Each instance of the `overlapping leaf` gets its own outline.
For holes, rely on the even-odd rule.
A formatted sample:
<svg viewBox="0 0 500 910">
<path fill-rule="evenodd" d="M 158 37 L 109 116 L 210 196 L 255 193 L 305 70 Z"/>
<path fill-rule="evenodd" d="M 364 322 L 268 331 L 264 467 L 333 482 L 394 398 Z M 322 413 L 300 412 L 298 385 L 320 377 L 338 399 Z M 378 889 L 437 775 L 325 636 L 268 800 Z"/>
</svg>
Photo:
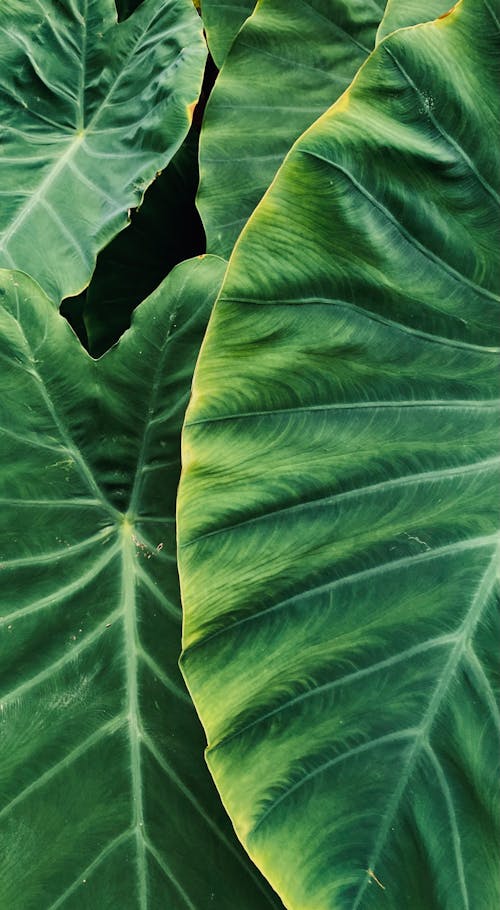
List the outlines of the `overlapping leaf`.
<svg viewBox="0 0 500 910">
<path fill-rule="evenodd" d="M 217 67 L 221 68 L 239 30 L 256 5 L 256 0 L 211 0 L 202 0 L 201 5 L 204 26 L 210 51 Z"/>
<path fill-rule="evenodd" d="M 204 231 L 194 202 L 198 183 L 197 134 L 192 130 L 168 166 L 149 189 L 139 210 L 134 213 L 130 227 L 118 235 L 98 257 L 96 268 L 89 286 L 79 302 L 83 310 L 90 351 L 95 356 L 100 355 L 116 341 L 129 324 L 133 309 L 154 289 L 176 264 L 185 259 L 203 253 L 205 249 Z"/>
<path fill-rule="evenodd" d="M 397 28 L 429 20 L 447 10 L 446 0 L 437 0 L 424 4 L 420 0 L 394 1 L 385 6 L 384 0 L 356 3 L 344 0 L 262 0 L 237 36 L 213 90 L 205 116 L 200 146 L 201 182 L 198 203 L 205 226 L 209 251 L 228 257 L 248 218 L 270 184 L 291 145 L 347 88 L 377 41 Z"/>
<path fill-rule="evenodd" d="M 206 54 L 200 22 L 191 0 L 146 0 L 124 21 L 118 25 L 114 0 L 36 0 L 28 4 L 22 0 L 2 0 L 0 16 L 0 265 L 28 271 L 57 302 L 80 291 L 89 281 L 97 253 L 127 222 L 127 209 L 140 203 L 145 189 L 176 152 L 189 129 L 192 108 L 198 96 Z"/>
<path fill-rule="evenodd" d="M 448 13 L 451 5 L 441 0 L 387 0 L 385 12 L 377 33 L 377 43 L 393 31 L 402 27 L 408 27 L 430 21 Z"/>
<path fill-rule="evenodd" d="M 2 590 L 0 630 L 0 906 L 9 910 L 117 910 L 234 908 L 234 893 L 244 910 L 277 907 L 280 903 L 258 876 L 235 839 L 203 763 L 200 728 L 177 667 L 180 639 L 180 611 L 175 556 L 174 506 L 179 466 L 179 434 L 197 348 L 226 264 L 212 257 L 183 263 L 137 312 L 132 329 L 97 363 L 84 352 L 69 327 L 34 282 L 19 272 L 1 272 L 0 340 L 1 398 L 0 574 Z"/>
<path fill-rule="evenodd" d="M 179 503 L 181 579 L 185 611 L 183 668 L 207 732 L 209 765 L 241 839 L 291 910 L 458 910 L 488 910 L 498 904 L 498 760 L 497 563 L 499 478 L 498 259 L 499 241 L 498 134 L 498 4 L 462 0 L 445 19 L 390 34 L 372 55 L 345 96 L 298 141 L 236 247 L 202 350 L 184 434 L 185 469 Z"/>
<path fill-rule="evenodd" d="M 374 46 L 376 32 L 384 10 L 384 3 L 374 0 L 362 5 L 343 0 L 262 0 L 241 30 L 218 78 L 207 107 L 200 143 L 200 168 L 201 180 L 198 203 L 206 231 L 208 250 L 227 257 L 248 218 L 270 184 L 286 154 L 297 137 L 342 94 Z"/>
</svg>

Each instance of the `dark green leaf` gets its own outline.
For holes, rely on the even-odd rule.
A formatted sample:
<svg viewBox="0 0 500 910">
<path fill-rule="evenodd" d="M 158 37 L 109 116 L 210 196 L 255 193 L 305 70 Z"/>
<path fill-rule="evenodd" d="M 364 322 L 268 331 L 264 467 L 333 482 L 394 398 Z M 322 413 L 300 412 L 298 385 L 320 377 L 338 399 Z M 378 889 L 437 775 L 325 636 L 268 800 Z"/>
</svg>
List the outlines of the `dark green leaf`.
<svg viewBox="0 0 500 910">
<path fill-rule="evenodd" d="M 226 265 L 222 261 L 211 257 L 182 264 L 136 313 L 132 327 L 116 347 L 96 363 L 86 354 L 63 318 L 35 284 L 22 273 L 1 272 L 0 328 L 2 460 L 0 496 L 0 574 L 2 585 L 0 734 L 0 907 L 10 910 L 189 910 L 234 909 L 234 894 L 244 910 L 278 907 L 280 903 L 261 880 L 236 841 L 202 759 L 202 733 L 177 667 L 180 639 L 180 613 L 175 555 L 174 505 L 179 468 L 179 433 L 198 345 Z"/>
<path fill-rule="evenodd" d="M 219 69 L 222 65 L 240 28 L 246 19 L 252 12 L 256 4 L 256 0 L 232 0 L 228 3 L 223 0 L 201 0 L 201 10 L 208 43 L 212 56 Z"/>
<path fill-rule="evenodd" d="M 145 0 L 129 18 L 118 24 L 113 0 L 6 0 L 0 6 L 0 192 L 2 199 L 0 219 L 0 265 L 27 270 L 56 302 L 81 291 L 91 277 L 97 252 L 127 224 L 127 209 L 139 205 L 147 186 L 174 155 L 188 131 L 194 105 L 199 93 L 206 54 L 199 18 L 190 0 Z"/>
<path fill-rule="evenodd" d="M 270 184 L 286 154 L 297 137 L 342 94 L 374 46 L 376 31 L 384 11 L 384 3 L 380 0 L 352 4 L 352 0 L 262 0 L 237 37 L 208 102 L 200 143 L 200 163 L 201 181 L 198 203 L 206 231 L 208 251 L 228 257 L 238 236 L 251 213 Z"/>
<path fill-rule="evenodd" d="M 185 613 L 183 669 L 207 732 L 209 765 L 242 841 L 291 910 L 490 910 L 500 902 L 498 850 L 498 592 L 496 581 L 500 491 L 499 419 L 499 306 L 498 3 L 463 0 L 446 19 L 391 34 L 369 58 L 346 95 L 297 142 L 237 245 L 202 349 L 184 435 L 185 472 L 179 500 L 180 564 Z"/>
</svg>

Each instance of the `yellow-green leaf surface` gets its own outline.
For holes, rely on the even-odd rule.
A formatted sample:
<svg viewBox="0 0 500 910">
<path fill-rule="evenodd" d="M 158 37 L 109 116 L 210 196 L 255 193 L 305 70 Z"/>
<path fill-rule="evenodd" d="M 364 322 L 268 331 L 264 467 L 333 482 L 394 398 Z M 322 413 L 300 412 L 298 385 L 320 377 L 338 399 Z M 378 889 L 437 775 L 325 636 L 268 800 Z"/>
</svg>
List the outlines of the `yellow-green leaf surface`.
<svg viewBox="0 0 500 910">
<path fill-rule="evenodd" d="M 179 495 L 179 561 L 185 614 L 183 670 L 208 735 L 208 763 L 242 842 L 291 910 L 492 910 L 499 902 L 498 764 L 499 760 L 497 558 L 500 491 L 499 386 L 498 3 L 464 0 L 444 19 L 393 33 L 377 47 L 344 97 L 297 142 L 237 244 L 202 348 L 184 432 L 184 472 Z"/>
<path fill-rule="evenodd" d="M 173 156 L 188 131 L 192 107 L 199 93 L 206 54 L 199 18 L 190 0 L 146 0 L 126 19 L 118 24 L 114 0 L 1 0 L 0 17 L 0 266 L 22 269 L 34 277 L 57 304 L 63 297 L 75 294 L 89 282 L 98 251 L 127 223 L 127 210 L 140 202 L 146 187 Z"/>
<path fill-rule="evenodd" d="M 248 218 L 270 184 L 290 147 L 300 134 L 342 94 L 374 46 L 376 31 L 384 11 L 384 0 L 371 0 L 354 3 L 350 0 L 261 0 L 239 33 L 217 80 L 207 106 L 200 141 L 200 188 L 197 202 L 206 229 L 208 251 L 228 257 Z"/>
<path fill-rule="evenodd" d="M 245 910 L 271 910 L 281 905 L 238 845 L 203 761 L 203 734 L 179 672 L 180 612 L 175 555 L 174 506 L 179 470 L 180 429 L 199 343 L 226 264 L 209 257 L 183 263 L 137 311 L 131 330 L 99 361 L 92 360 L 49 300 L 32 280 L 18 272 L 1 272 L 0 339 L 1 396 L 0 579 L 0 908 L 9 910 L 234 910 L 234 893 Z"/>
<path fill-rule="evenodd" d="M 217 67 L 221 67 L 228 53 L 239 30 L 256 5 L 256 0 L 201 0 L 201 12 L 211 54 Z"/>
<path fill-rule="evenodd" d="M 377 40 L 397 28 L 429 20 L 446 11 L 448 0 L 434 0 L 425 4 L 419 0 L 392 0 L 385 8 L 385 0 L 261 0 L 238 34 L 214 87 L 206 110 L 200 142 L 200 187 L 197 201 L 206 229 L 208 251 L 228 257 L 241 230 L 271 182 L 292 144 L 347 88 Z"/>
</svg>

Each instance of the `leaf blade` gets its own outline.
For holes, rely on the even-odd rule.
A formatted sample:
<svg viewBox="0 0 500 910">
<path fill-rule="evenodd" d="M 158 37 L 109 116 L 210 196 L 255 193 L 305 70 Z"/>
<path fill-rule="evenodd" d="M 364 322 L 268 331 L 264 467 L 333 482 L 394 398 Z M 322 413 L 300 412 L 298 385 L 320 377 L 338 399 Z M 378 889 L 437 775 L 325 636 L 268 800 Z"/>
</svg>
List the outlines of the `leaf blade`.
<svg viewBox="0 0 500 910">
<path fill-rule="evenodd" d="M 497 245 L 490 232 L 498 221 L 496 190 L 489 182 L 497 150 L 471 147 L 479 119 L 489 136 L 497 132 L 496 114 L 490 105 L 494 81 L 494 38 L 486 8 L 465 0 L 445 19 L 389 35 L 362 68 L 346 95 L 298 140 L 236 245 L 199 361 L 184 432 L 184 467 L 179 506 L 179 559 L 185 616 L 183 669 L 207 733 L 209 765 L 245 847 L 290 908 L 430 907 L 489 907 L 500 888 L 494 862 L 498 812 L 490 784 L 497 762 L 498 714 L 493 706 L 496 681 L 492 644 L 498 609 L 492 562 L 497 560 L 498 441 L 492 426 L 498 403 Z M 464 70 L 471 73 L 471 92 L 462 92 Z M 478 880 L 475 851 L 488 873 Z"/>
<path fill-rule="evenodd" d="M 92 360 L 37 285 L 23 273 L 1 272 L 0 348 L 4 378 L 0 423 L 9 429 L 2 449 L 1 494 L 1 536 L 2 616 L 0 622 L 2 752 L 0 760 L 0 902 L 16 910 L 45 906 L 55 908 L 125 905 L 143 910 L 164 905 L 202 907 L 213 897 L 230 908 L 236 885 L 245 906 L 279 907 L 279 902 L 253 869 L 233 835 L 202 761 L 203 737 L 177 666 L 181 621 L 175 554 L 174 504 L 179 468 L 179 433 L 198 345 L 226 264 L 210 257 L 183 263 L 137 311 L 133 326 L 110 353 L 98 361 Z M 226 883 L 217 872 L 222 864 L 227 871 Z"/>
<path fill-rule="evenodd" d="M 9 0 L 1 6 L 0 23 L 3 141 L 0 156 L 0 183 L 8 203 L 2 207 L 0 265 L 28 270 L 55 300 L 78 293 L 89 281 L 98 251 L 127 223 L 127 210 L 139 204 L 148 185 L 176 152 L 190 127 L 189 107 L 198 97 L 206 54 L 198 18 L 189 0 L 166 4 L 147 0 L 125 21 L 117 24 L 115 4 L 108 0 L 80 0 L 73 2 L 38 4 L 28 14 L 20 0 Z"/>
</svg>

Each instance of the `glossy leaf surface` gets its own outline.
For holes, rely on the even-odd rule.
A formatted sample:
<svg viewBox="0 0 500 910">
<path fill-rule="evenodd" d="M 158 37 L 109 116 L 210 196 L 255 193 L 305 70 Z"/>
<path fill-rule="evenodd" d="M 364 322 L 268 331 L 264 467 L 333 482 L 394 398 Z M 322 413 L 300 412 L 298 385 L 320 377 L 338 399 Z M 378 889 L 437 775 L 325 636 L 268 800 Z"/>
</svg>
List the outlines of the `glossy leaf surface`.
<svg viewBox="0 0 500 910">
<path fill-rule="evenodd" d="M 207 250 L 227 258 L 248 218 L 270 184 L 291 145 L 345 90 L 374 46 L 376 33 L 384 10 L 384 3 L 376 0 L 361 4 L 344 0 L 261 0 L 254 13 L 247 21 L 238 35 L 215 85 L 207 106 L 200 142 L 200 186 L 198 204 L 207 236 Z"/>
<path fill-rule="evenodd" d="M 177 151 L 189 128 L 194 103 L 198 97 L 206 54 L 200 20 L 190 0 L 145 0 L 126 20 L 118 24 L 114 0 L 43 0 L 27 4 L 22 0 L 4 0 L 0 6 L 0 265 L 28 271 L 58 304 L 62 298 L 78 293 L 89 281 L 98 251 L 127 223 L 127 210 L 139 204 L 146 188 Z"/>
<path fill-rule="evenodd" d="M 184 471 L 179 500 L 179 561 L 185 613 L 183 669 L 209 739 L 208 761 L 224 802 L 247 849 L 291 910 L 489 910 L 499 902 L 498 861 L 498 590 L 496 586 L 499 477 L 498 147 L 498 4 L 463 0 L 446 19 L 391 34 L 371 56 L 344 97 L 297 142 L 237 244 L 202 349 L 184 433 Z"/>
<path fill-rule="evenodd" d="M 12 910 L 140 910 L 234 908 L 234 892 L 244 910 L 280 906 L 237 842 L 203 762 L 203 734 L 179 673 L 180 613 L 175 556 L 174 506 L 179 468 L 179 436 L 194 360 L 226 264 L 211 257 L 183 263 L 137 312 L 132 326 L 117 346 L 96 363 L 85 352 L 63 318 L 35 284 L 21 273 L 1 272 L 0 341 L 2 392 L 0 399 L 1 452 L 0 533 L 1 618 L 0 623 L 0 907 Z"/>
<path fill-rule="evenodd" d="M 206 0 L 201 1 L 201 11 L 206 32 L 208 45 L 216 66 L 220 69 L 228 53 L 239 30 L 256 5 L 256 0 Z"/>
</svg>

